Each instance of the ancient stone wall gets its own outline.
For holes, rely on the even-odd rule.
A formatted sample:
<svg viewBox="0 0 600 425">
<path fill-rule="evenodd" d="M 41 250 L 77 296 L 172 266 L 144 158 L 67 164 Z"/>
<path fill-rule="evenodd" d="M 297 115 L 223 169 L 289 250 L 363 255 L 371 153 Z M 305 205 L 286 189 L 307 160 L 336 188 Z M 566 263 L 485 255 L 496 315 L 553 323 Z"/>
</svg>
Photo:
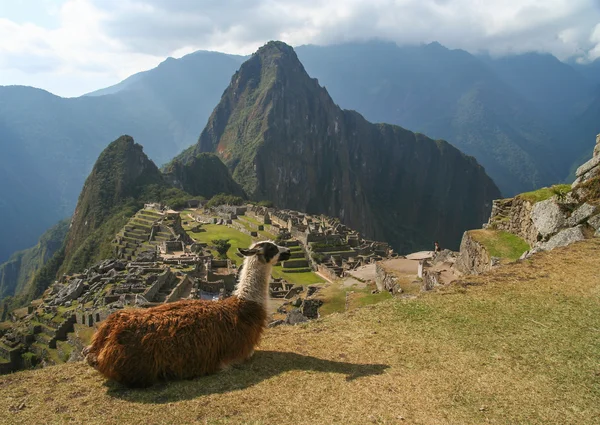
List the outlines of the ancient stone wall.
<svg viewBox="0 0 600 425">
<path fill-rule="evenodd" d="M 465 274 L 479 274 L 491 270 L 492 266 L 492 261 L 490 256 L 485 247 L 472 238 L 468 231 L 463 234 L 463 236 L 460 247 L 460 251 L 455 263 L 455 267 L 461 272 Z"/>
<path fill-rule="evenodd" d="M 167 297 L 165 301 L 167 303 L 176 301 L 180 299 L 183 293 L 187 290 L 189 290 L 193 283 L 189 277 L 189 276 L 185 275 Z"/>
<path fill-rule="evenodd" d="M 172 278 L 174 277 L 173 273 L 168 268 L 164 272 L 159 275 L 157 279 L 143 294 L 145 299 L 151 301 L 156 295 L 160 290 L 162 286 Z"/>
<path fill-rule="evenodd" d="M 534 205 L 530 202 L 518 197 L 513 198 L 494 200 L 490 217 L 487 227 L 493 230 L 501 230 L 509 232 L 520 237 L 532 245 L 537 242 L 538 232 L 533 222 L 531 217 Z"/>
</svg>

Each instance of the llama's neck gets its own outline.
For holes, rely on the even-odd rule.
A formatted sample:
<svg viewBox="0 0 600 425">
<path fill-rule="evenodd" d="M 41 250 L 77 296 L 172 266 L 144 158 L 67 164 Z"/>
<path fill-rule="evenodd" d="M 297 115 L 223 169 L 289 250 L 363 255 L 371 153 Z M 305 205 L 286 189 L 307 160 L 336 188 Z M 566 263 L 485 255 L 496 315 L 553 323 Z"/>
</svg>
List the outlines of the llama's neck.
<svg viewBox="0 0 600 425">
<path fill-rule="evenodd" d="M 268 299 L 268 288 L 272 269 L 272 265 L 261 263 L 257 256 L 246 257 L 244 262 L 239 282 L 233 294 L 241 299 L 257 302 L 266 308 Z"/>
</svg>

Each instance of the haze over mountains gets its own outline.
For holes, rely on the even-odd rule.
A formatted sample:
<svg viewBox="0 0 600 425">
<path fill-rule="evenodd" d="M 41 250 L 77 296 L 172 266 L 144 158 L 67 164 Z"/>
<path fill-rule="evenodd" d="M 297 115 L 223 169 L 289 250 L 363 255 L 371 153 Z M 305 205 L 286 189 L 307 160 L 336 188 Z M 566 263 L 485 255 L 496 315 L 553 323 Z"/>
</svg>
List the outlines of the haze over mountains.
<svg viewBox="0 0 600 425">
<path fill-rule="evenodd" d="M 600 93 L 596 90 L 593 70 L 598 64 L 571 66 L 546 55 L 533 54 L 497 59 L 475 56 L 463 51 L 446 49 L 438 44 L 414 47 L 399 47 L 390 43 L 373 42 L 324 47 L 302 46 L 297 49 L 298 56 L 311 77 L 316 77 L 337 104 L 344 108 L 355 109 L 370 121 L 392 123 L 434 138 L 443 138 L 480 162 L 506 196 L 560 181 L 567 177 L 573 165 L 589 154 L 589 141 L 599 131 Z M 0 87 L 0 213 L 5 220 L 0 232 L 0 262 L 15 251 L 33 245 L 39 235 L 59 220 L 71 214 L 85 178 L 98 154 L 108 143 L 123 134 L 129 134 L 142 144 L 149 157 L 160 165 L 196 141 L 231 77 L 243 61 L 244 57 L 198 51 L 179 60 L 169 59 L 153 70 L 138 74 L 117 85 L 80 98 L 64 99 L 38 89 L 23 87 Z"/>
</svg>

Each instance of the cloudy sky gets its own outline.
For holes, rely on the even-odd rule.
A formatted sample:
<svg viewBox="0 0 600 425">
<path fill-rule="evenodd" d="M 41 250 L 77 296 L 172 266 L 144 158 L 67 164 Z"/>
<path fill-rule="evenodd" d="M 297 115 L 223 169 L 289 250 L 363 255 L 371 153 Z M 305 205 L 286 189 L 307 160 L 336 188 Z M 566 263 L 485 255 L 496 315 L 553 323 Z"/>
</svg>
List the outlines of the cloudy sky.
<svg viewBox="0 0 600 425">
<path fill-rule="evenodd" d="M 403 45 L 438 41 L 449 48 L 460 48 L 473 52 L 487 51 L 497 56 L 531 51 L 549 52 L 564 60 L 574 57 L 581 61 L 590 61 L 600 57 L 600 0 L 260 0 L 0 0 L 0 85 L 19 84 L 40 87 L 62 96 L 75 96 L 117 83 L 131 74 L 156 66 L 168 56 L 179 57 L 198 49 L 215 50 L 230 53 L 249 54 L 270 39 L 280 39 L 294 46 L 305 44 L 329 44 L 374 38 L 391 40 Z"/>
</svg>

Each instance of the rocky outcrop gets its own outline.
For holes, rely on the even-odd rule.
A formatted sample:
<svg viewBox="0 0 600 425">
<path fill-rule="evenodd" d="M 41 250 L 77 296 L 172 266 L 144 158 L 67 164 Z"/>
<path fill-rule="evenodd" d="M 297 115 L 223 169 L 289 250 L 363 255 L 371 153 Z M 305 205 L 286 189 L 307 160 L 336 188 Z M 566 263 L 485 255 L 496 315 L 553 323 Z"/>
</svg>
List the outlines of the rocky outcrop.
<svg viewBox="0 0 600 425">
<path fill-rule="evenodd" d="M 541 243 L 537 245 L 537 249 L 542 251 L 546 251 L 551 250 L 555 248 L 569 245 L 572 243 L 585 239 L 584 226 L 579 224 L 577 227 L 569 228 L 562 230 L 553 236 L 546 242 Z"/>
<path fill-rule="evenodd" d="M 498 189 L 475 159 L 463 154 L 445 141 L 435 140 L 393 125 L 370 123 L 357 113 L 340 109 L 315 79 L 310 78 L 291 47 L 281 42 L 270 42 L 249 58 L 233 77 L 200 137 L 197 145 L 176 159 L 183 164 L 188 164 L 200 151 L 217 153 L 249 196 L 256 200 L 269 200 L 279 207 L 338 217 L 345 224 L 359 231 L 368 238 L 388 241 L 398 252 L 428 248 L 434 240 L 446 247 L 457 248 L 464 229 L 477 227 L 488 217 L 492 200 L 501 196 Z"/>
<path fill-rule="evenodd" d="M 582 183 L 600 175 L 600 133 L 596 139 L 596 145 L 594 149 L 593 156 L 591 159 L 579 167 L 576 171 L 576 180 L 573 182 L 572 187 L 575 188 Z"/>
<path fill-rule="evenodd" d="M 554 189 L 557 193 L 548 199 L 537 202 L 529 201 L 521 195 L 514 198 L 497 200 L 493 201 L 492 213 L 486 227 L 492 229 L 507 231 L 524 239 L 532 246 L 531 250 L 525 252 L 521 258 L 525 258 L 537 252 L 568 245 L 574 242 L 593 236 L 600 236 L 600 135 L 597 135 L 593 158 L 578 168 L 576 174 L 577 178 L 573 184 L 571 192 L 567 193 Z"/>
<path fill-rule="evenodd" d="M 465 232 L 462 239 L 459 254 L 454 265 L 459 272 L 466 274 L 480 274 L 488 271 L 492 269 L 494 262 L 485 247 L 474 239 L 468 232 Z"/>
</svg>

